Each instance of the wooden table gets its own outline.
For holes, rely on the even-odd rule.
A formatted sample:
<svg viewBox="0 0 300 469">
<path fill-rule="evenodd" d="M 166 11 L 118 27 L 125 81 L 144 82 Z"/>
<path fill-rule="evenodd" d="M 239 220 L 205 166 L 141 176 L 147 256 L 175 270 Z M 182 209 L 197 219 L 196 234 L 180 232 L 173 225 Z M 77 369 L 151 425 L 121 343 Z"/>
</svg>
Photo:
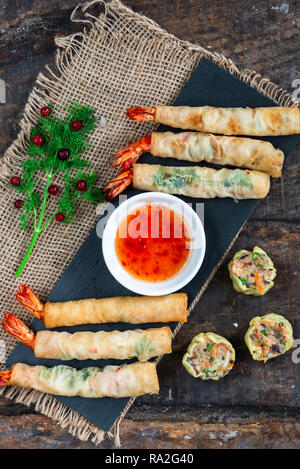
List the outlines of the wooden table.
<svg viewBox="0 0 300 469">
<path fill-rule="evenodd" d="M 247 323 L 252 316 L 271 311 L 295 318 L 300 306 L 298 275 L 300 256 L 300 240 L 299 211 L 300 199 L 298 158 L 300 150 L 299 145 L 286 163 L 283 180 L 273 181 L 271 193 L 259 206 L 243 230 L 232 251 L 204 294 L 188 323 L 181 330 L 174 341 L 174 353 L 161 362 L 159 371 L 164 377 L 160 397 L 145 397 L 138 399 L 121 425 L 121 437 L 125 448 L 300 448 L 300 414 L 295 393 L 295 382 L 300 366 L 291 362 L 291 353 L 265 366 L 253 362 L 242 344 Z M 181 38 L 195 42 L 231 57 L 239 67 L 253 69 L 292 92 L 297 84 L 294 80 L 300 79 L 300 57 L 298 52 L 300 20 L 300 3 L 296 0 L 244 0 L 238 1 L 218 0 L 127 0 L 127 4 L 135 10 L 152 18 L 169 31 Z M 17 135 L 19 118 L 37 74 L 45 64 L 54 61 L 54 35 L 65 35 L 80 29 L 80 25 L 71 23 L 69 17 L 78 0 L 2 0 L 0 14 L 0 78 L 6 82 L 7 102 L 0 105 L 0 149 L 1 155 Z M 245 374 L 254 373 L 254 379 L 265 379 L 265 387 L 255 400 L 247 403 L 247 393 L 232 399 L 223 395 L 221 404 L 203 404 L 197 395 L 197 387 L 189 385 L 180 364 L 182 355 L 192 337 L 201 330 L 215 329 L 215 317 L 223 318 L 224 326 L 222 332 L 233 340 L 241 359 L 238 370 L 242 379 Z M 0 403 L 0 448 L 96 448 L 93 444 L 75 439 L 49 419 L 29 409 L 2 399 Z M 256 244 L 266 249 L 276 263 L 278 274 L 275 288 L 263 298 L 248 298 L 233 291 L 227 272 L 227 263 L 234 252 L 243 247 L 251 248 Z M 112 442 L 105 441 L 101 447 L 112 448 Z M 299 337 L 300 330 L 295 329 L 295 338 Z"/>
</svg>

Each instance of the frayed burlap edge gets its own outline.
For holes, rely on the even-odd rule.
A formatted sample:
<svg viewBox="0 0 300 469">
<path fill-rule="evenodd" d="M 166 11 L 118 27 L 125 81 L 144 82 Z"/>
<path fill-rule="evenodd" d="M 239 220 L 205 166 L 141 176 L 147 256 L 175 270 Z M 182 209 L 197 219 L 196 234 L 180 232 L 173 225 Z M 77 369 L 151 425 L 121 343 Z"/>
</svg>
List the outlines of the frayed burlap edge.
<svg viewBox="0 0 300 469">
<path fill-rule="evenodd" d="M 120 17 L 138 24 L 152 34 L 152 39 L 147 38 L 146 43 L 137 42 L 137 48 L 142 49 L 146 46 L 148 51 L 156 51 L 161 48 L 168 50 L 169 55 L 190 64 L 191 72 L 197 65 L 202 57 L 209 59 L 280 105 L 285 106 L 291 106 L 296 104 L 296 100 L 285 90 L 254 71 L 248 69 L 240 71 L 233 61 L 221 54 L 207 50 L 203 47 L 179 39 L 160 28 L 155 22 L 133 11 L 118 0 L 107 2 L 103 0 L 95 0 L 77 6 L 71 16 L 72 21 L 88 24 L 83 31 L 70 36 L 57 38 L 55 43 L 63 50 L 58 50 L 56 56 L 57 73 L 47 66 L 51 79 L 40 73 L 37 78 L 35 86 L 28 99 L 20 125 L 21 129 L 17 138 L 7 150 L 0 164 L 0 194 L 4 195 L 8 177 L 16 166 L 20 164 L 24 156 L 24 148 L 37 112 L 43 103 L 47 103 L 50 91 L 59 86 L 60 75 L 67 72 L 72 59 L 78 52 L 87 27 L 97 34 L 101 34 L 101 19 L 107 15 L 114 19 Z M 120 424 L 136 398 L 131 398 L 121 414 L 108 433 L 50 395 L 29 389 L 21 389 L 13 386 L 0 389 L 0 395 L 6 398 L 28 406 L 34 405 L 35 410 L 49 417 L 74 436 L 83 441 L 89 440 L 98 445 L 103 441 L 104 437 L 113 438 L 116 447 L 120 447 Z M 243 227 L 241 228 L 214 270 L 193 301 L 188 312 L 190 314 L 228 253 Z M 87 9 L 101 3 L 105 11 L 97 18 L 89 13 Z M 183 324 L 178 324 L 173 333 L 174 338 Z M 113 38 L 118 40 L 117 31 L 112 31 Z M 84 16 L 83 18 L 77 18 L 80 8 Z M 162 357 L 158 357 L 156 363 L 158 364 Z"/>
</svg>

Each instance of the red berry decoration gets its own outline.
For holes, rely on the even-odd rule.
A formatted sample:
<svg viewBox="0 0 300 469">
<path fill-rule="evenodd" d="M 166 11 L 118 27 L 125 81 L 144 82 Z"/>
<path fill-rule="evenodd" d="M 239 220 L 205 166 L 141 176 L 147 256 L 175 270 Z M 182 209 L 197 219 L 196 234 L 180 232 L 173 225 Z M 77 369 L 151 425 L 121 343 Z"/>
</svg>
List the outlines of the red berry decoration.
<svg viewBox="0 0 300 469">
<path fill-rule="evenodd" d="M 14 186 L 19 186 L 20 184 L 20 178 L 16 176 L 15 176 L 10 179 L 10 183 Z"/>
<path fill-rule="evenodd" d="M 78 181 L 77 181 L 76 185 L 76 189 L 79 191 L 85 191 L 87 188 L 87 184 L 85 180 L 80 180 Z"/>
<path fill-rule="evenodd" d="M 57 155 L 59 160 L 60 159 L 61 161 L 65 161 L 69 158 L 70 154 L 70 151 L 67 149 L 62 149 L 60 150 L 59 151 Z"/>
<path fill-rule="evenodd" d="M 44 137 L 41 135 L 34 135 L 32 139 L 32 143 L 36 146 L 42 146 L 44 143 Z"/>
<path fill-rule="evenodd" d="M 57 194 L 59 191 L 59 187 L 55 184 L 51 184 L 48 189 L 48 193 L 52 195 L 57 195 Z"/>
<path fill-rule="evenodd" d="M 76 120 L 72 122 L 71 125 L 72 130 L 77 131 L 81 130 L 81 129 L 83 125 L 81 121 L 80 120 Z"/>
<path fill-rule="evenodd" d="M 23 205 L 23 200 L 19 199 L 17 200 L 16 200 L 14 204 L 15 208 L 20 209 Z"/>
<path fill-rule="evenodd" d="M 40 112 L 43 117 L 48 117 L 50 115 L 51 111 L 51 110 L 48 106 L 44 106 L 46 107 L 41 108 Z"/>
<path fill-rule="evenodd" d="M 60 212 L 61 213 L 57 213 L 55 216 L 57 222 L 63 222 L 65 218 L 65 215 L 64 214 Z"/>
</svg>

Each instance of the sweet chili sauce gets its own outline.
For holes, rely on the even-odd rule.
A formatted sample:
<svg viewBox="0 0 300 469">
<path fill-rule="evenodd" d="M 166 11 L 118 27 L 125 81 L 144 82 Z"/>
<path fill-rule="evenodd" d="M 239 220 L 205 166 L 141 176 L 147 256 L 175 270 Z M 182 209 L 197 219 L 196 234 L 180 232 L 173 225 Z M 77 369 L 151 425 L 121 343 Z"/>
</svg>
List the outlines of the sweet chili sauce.
<svg viewBox="0 0 300 469">
<path fill-rule="evenodd" d="M 164 281 L 172 277 L 180 271 L 189 257 L 191 241 L 189 232 L 185 222 L 181 216 L 172 210 L 162 205 L 153 205 L 149 204 L 142 207 L 127 216 L 120 224 L 117 232 L 116 241 L 116 252 L 119 260 L 125 270 L 135 277 L 141 280 L 152 282 Z"/>
</svg>

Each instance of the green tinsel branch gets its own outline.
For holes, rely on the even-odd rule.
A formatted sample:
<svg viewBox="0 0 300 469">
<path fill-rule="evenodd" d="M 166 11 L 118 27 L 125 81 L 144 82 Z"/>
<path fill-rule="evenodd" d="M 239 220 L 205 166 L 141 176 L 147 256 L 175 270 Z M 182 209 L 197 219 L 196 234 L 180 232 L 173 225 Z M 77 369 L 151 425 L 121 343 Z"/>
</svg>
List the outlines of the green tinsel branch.
<svg viewBox="0 0 300 469">
<path fill-rule="evenodd" d="M 50 104 L 44 108 L 49 115 L 40 117 L 32 130 L 27 151 L 29 158 L 22 163 L 23 173 L 21 178 L 12 177 L 10 186 L 17 190 L 23 196 L 21 200 L 16 201 L 15 205 L 22 209 L 19 219 L 21 229 L 25 230 L 33 216 L 33 237 L 26 253 L 15 275 L 17 279 L 21 274 L 29 258 L 40 233 L 45 230 L 54 218 L 65 223 L 73 222 L 75 216 L 77 200 L 84 199 L 96 204 L 104 201 L 104 196 L 101 190 L 95 188 L 96 172 L 89 170 L 90 164 L 80 157 L 91 145 L 88 137 L 94 130 L 96 126 L 96 119 L 94 115 L 94 109 L 73 102 L 66 108 L 68 116 L 63 120 L 53 115 L 53 108 Z M 59 172 L 64 186 L 56 211 L 44 220 L 49 188 L 52 180 Z M 46 181 L 41 198 L 36 186 L 37 182 L 35 178 L 38 171 L 46 173 Z M 60 150 L 68 150 L 69 157 L 60 159 Z M 79 123 L 80 128 L 72 127 L 73 123 Z M 34 143 L 34 136 L 43 144 Z M 78 189 L 78 180 L 81 185 Z"/>
</svg>

